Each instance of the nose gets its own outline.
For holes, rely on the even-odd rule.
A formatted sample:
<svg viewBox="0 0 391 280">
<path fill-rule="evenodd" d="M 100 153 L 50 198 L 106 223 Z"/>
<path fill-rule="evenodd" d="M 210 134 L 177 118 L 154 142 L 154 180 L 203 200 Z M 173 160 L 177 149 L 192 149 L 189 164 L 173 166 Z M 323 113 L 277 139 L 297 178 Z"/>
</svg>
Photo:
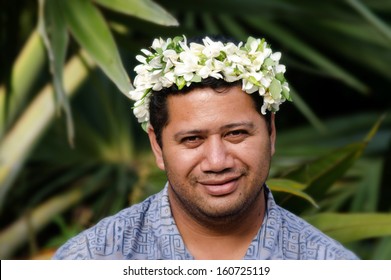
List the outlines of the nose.
<svg viewBox="0 0 391 280">
<path fill-rule="evenodd" d="M 203 145 L 204 150 L 203 151 L 203 158 L 201 164 L 201 170 L 204 172 L 221 172 L 228 169 L 233 168 L 234 160 L 231 153 L 227 143 L 224 143 L 223 139 L 218 136 L 213 137 L 209 137 Z"/>
</svg>

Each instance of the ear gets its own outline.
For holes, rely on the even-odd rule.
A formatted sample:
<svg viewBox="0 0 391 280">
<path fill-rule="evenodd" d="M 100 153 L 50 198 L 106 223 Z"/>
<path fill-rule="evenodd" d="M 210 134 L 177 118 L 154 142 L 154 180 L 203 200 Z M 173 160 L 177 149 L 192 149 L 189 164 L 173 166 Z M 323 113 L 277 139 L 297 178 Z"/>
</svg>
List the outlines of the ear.
<svg viewBox="0 0 391 280">
<path fill-rule="evenodd" d="M 276 132 L 275 121 L 275 113 L 271 113 L 270 126 L 271 130 L 270 133 L 270 139 L 271 151 L 271 155 L 273 156 L 275 152 Z"/>
<path fill-rule="evenodd" d="M 156 163 L 158 167 L 162 170 L 165 170 L 165 166 L 164 164 L 162 148 L 161 148 L 156 139 L 156 135 L 151 125 L 149 125 L 147 131 L 148 135 L 152 150 L 154 154 Z"/>
</svg>

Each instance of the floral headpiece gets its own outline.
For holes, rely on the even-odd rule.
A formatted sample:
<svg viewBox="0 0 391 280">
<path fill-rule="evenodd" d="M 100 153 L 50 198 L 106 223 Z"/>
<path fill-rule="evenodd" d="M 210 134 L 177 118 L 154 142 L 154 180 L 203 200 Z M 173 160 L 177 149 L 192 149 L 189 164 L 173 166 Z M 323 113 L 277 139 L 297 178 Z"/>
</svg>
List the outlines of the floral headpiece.
<svg viewBox="0 0 391 280">
<path fill-rule="evenodd" d="M 145 56 L 139 55 L 135 57 L 141 63 L 134 69 L 137 74 L 134 80 L 134 90 L 129 92 L 130 98 L 135 101 L 133 110 L 136 117 L 145 129 L 149 121 L 149 104 L 152 91 L 159 91 L 164 88 L 169 88 L 175 84 L 179 90 L 192 83 L 196 83 L 208 77 L 212 77 L 230 82 L 242 80 L 242 90 L 249 94 L 258 93 L 263 99 L 262 114 L 266 114 L 266 110 L 273 112 L 278 111 L 280 104 L 287 100 L 291 100 L 289 86 L 285 79 L 284 74 L 286 69 L 284 65 L 278 63 L 282 54 L 278 52 L 273 53 L 271 49 L 264 39 L 248 38 L 244 45 L 242 41 L 237 45 L 231 42 L 227 43 L 212 40 L 208 37 L 203 38 L 203 44 L 191 42 L 188 46 L 186 36 L 164 40 L 160 38 L 154 40 L 150 50 L 141 50 Z"/>
</svg>

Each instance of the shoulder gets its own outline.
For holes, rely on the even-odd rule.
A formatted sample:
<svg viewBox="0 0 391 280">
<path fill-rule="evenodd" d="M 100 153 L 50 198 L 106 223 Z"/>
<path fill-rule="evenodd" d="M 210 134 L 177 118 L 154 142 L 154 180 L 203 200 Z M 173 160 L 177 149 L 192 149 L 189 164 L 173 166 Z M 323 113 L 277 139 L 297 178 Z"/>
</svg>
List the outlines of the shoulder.
<svg viewBox="0 0 391 280">
<path fill-rule="evenodd" d="M 281 220 L 283 244 L 283 253 L 287 258 L 310 259 L 357 259 L 356 255 L 347 249 L 340 243 L 319 230 L 300 217 L 281 207 L 277 206 L 281 215 Z"/>
<path fill-rule="evenodd" d="M 134 240 L 134 237 L 138 235 L 147 235 L 149 226 L 158 218 L 158 209 L 159 193 L 151 196 L 142 202 L 122 210 L 113 216 L 107 217 L 98 222 L 95 226 L 85 230 L 76 236 L 72 238 L 59 248 L 52 259 L 124 259 Z"/>
</svg>

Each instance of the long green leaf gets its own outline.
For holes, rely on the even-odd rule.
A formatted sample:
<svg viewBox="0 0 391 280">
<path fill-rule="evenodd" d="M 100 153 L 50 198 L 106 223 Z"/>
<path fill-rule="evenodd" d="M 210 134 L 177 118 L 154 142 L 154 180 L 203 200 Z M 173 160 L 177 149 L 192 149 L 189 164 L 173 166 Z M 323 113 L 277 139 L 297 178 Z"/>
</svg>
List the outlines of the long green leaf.
<svg viewBox="0 0 391 280">
<path fill-rule="evenodd" d="M 207 28 L 209 34 L 221 34 L 222 32 L 220 28 L 215 22 L 213 19 L 214 19 L 214 16 L 210 14 L 202 14 L 202 20 L 206 27 L 206 30 Z"/>
<path fill-rule="evenodd" d="M 154 2 L 150 0 L 95 0 L 95 2 L 105 7 L 115 11 L 130 15 L 153 22 L 159 24 L 169 26 L 178 26 L 178 21 L 159 5 Z"/>
<path fill-rule="evenodd" d="M 285 176 L 291 180 L 295 180 L 307 185 L 306 192 L 316 197 L 315 198 L 323 196 L 329 186 L 343 175 L 347 170 L 361 154 L 365 147 L 365 144 L 361 143 L 355 143 L 336 150 L 331 153 L 320 158 L 312 162 L 303 165 Z"/>
<path fill-rule="evenodd" d="M 60 10 L 57 1 L 52 0 L 52 1 L 39 0 L 39 13 L 38 28 L 45 44 L 48 53 L 50 68 L 53 78 L 53 83 L 57 99 L 57 105 L 65 111 L 68 136 L 68 141 L 72 147 L 73 146 L 74 134 L 74 128 L 69 100 L 66 95 L 63 83 L 63 71 L 68 43 L 68 35 L 66 27 L 66 23 Z"/>
<path fill-rule="evenodd" d="M 350 242 L 368 238 L 387 236 L 391 236 L 391 214 L 347 214 L 326 213 L 320 214 L 309 217 L 305 217 L 306 220 L 313 225 L 330 236 L 341 242 Z"/>
<path fill-rule="evenodd" d="M 349 38 L 349 41 L 354 40 L 358 40 L 364 43 L 368 43 L 373 44 L 377 46 L 388 48 L 390 43 L 379 33 L 373 33 L 373 27 L 368 25 L 366 22 L 356 22 L 354 25 L 350 22 L 332 20 L 328 19 L 329 20 L 320 21 L 318 25 L 315 25 L 319 28 L 321 28 L 327 32 L 331 31 L 331 35 L 337 36 L 340 34 L 345 38 Z M 342 44 L 333 44 L 332 47 L 338 46 Z M 345 40 L 343 45 L 345 46 L 347 40 Z M 366 51 L 371 51 L 370 49 Z"/>
<path fill-rule="evenodd" d="M 305 192 L 317 201 L 321 200 L 332 185 L 345 174 L 347 170 L 351 167 L 362 154 L 368 143 L 375 134 L 384 118 L 383 115 L 373 126 L 363 141 L 347 145 L 334 151 L 311 162 L 304 164 L 289 172 L 283 176 L 284 178 L 297 181 L 307 186 Z M 285 207 L 296 212 L 300 212 L 306 209 L 301 203 L 288 198 L 284 203 Z"/>
<path fill-rule="evenodd" d="M 53 97 L 53 88 L 48 84 L 34 99 L 28 107 L 23 113 L 10 131 L 1 139 L 0 146 L 0 206 L 1 206 L 7 192 L 10 187 L 18 175 L 24 163 L 40 137 L 43 133 L 55 115 L 55 109 Z M 85 63 L 82 63 L 79 57 L 75 56 L 67 63 L 64 72 L 64 78 L 65 92 L 71 97 L 80 85 L 86 78 L 88 74 Z M 86 56 L 87 65 L 95 65 Z"/>
<path fill-rule="evenodd" d="M 316 129 L 323 134 L 327 131 L 327 129 L 324 123 L 319 119 L 315 113 L 308 105 L 300 96 L 292 86 L 290 86 L 290 88 L 292 96 L 294 102 L 293 103 L 299 110 Z"/>
<path fill-rule="evenodd" d="M 223 15 L 219 15 L 219 18 L 222 23 L 223 26 L 233 35 L 237 38 L 241 40 L 245 40 L 247 35 L 247 31 L 243 28 L 243 26 L 237 23 L 232 16 L 225 14 L 221 14 Z"/>
<path fill-rule="evenodd" d="M 377 260 L 390 260 L 391 258 L 391 236 L 386 237 L 382 238 L 375 248 L 372 256 L 371 257 L 372 259 Z"/>
<path fill-rule="evenodd" d="M 273 191 L 279 192 L 283 192 L 291 194 L 302 198 L 306 200 L 316 207 L 318 207 L 314 199 L 303 191 L 304 190 L 306 186 L 305 185 L 298 182 L 286 179 L 274 178 L 273 179 L 269 179 L 267 182 L 268 187 Z"/>
<path fill-rule="evenodd" d="M 31 89 L 44 68 L 46 55 L 45 54 L 45 48 L 38 33 L 34 30 L 30 35 L 13 65 L 10 75 L 8 83 L 0 86 L 0 137 L 1 139 L 7 130 L 13 123 L 27 101 L 27 97 Z"/>
<path fill-rule="evenodd" d="M 120 91 L 126 95 L 132 87 L 128 76 L 123 66 L 116 44 L 107 24 L 101 13 L 99 11 L 89 0 L 69 0 L 65 1 L 60 1 L 62 9 L 68 25 L 73 35 L 78 42 L 95 61 L 104 72 L 116 85 L 120 90 Z"/>
<path fill-rule="evenodd" d="M 260 18 L 259 16 L 255 17 L 245 17 L 244 20 L 254 27 L 261 30 L 270 37 L 274 37 L 274 39 L 283 43 L 300 56 L 322 69 L 326 70 L 328 74 L 344 82 L 348 85 L 362 93 L 367 93 L 368 89 L 366 85 L 349 73 L 321 54 L 303 41 L 299 39 L 286 29 L 268 20 Z"/>
<path fill-rule="evenodd" d="M 384 164 L 383 160 L 375 159 L 369 159 L 366 161 L 362 161 L 362 166 L 360 171 L 365 172 L 365 177 L 354 185 L 356 185 L 356 191 L 354 194 L 350 209 L 350 212 L 376 212 L 379 198 L 379 191 L 381 184 L 382 168 Z"/>
<path fill-rule="evenodd" d="M 345 0 L 355 9 L 372 25 L 379 31 L 383 34 L 386 39 L 391 43 L 391 28 L 384 22 L 378 17 L 368 8 L 359 1 L 357 0 Z"/>
<path fill-rule="evenodd" d="M 375 135 L 385 117 L 385 114 L 379 118 L 365 137 L 363 141 L 356 143 L 350 144 L 344 147 L 338 149 L 329 154 L 322 157 L 310 163 L 307 163 L 286 175 L 287 178 L 301 182 L 308 185 L 306 192 L 314 197 L 315 199 L 324 195 L 330 185 L 342 176 L 361 155 L 369 142 Z"/>
<path fill-rule="evenodd" d="M 77 187 L 52 197 L 32 210 L 30 211 L 32 212 L 21 217 L 5 229 L 0 232 L 0 258 L 2 259 L 9 258 L 12 253 L 27 241 L 29 235 L 34 234 L 39 231 L 50 222 L 53 217 L 64 211 L 84 198 L 93 194 L 103 187 L 101 183 L 103 177 L 104 178 L 110 172 L 111 168 L 109 165 L 101 168 L 97 174 L 91 177 L 86 178 L 86 183 L 81 187 Z"/>
<path fill-rule="evenodd" d="M 384 46 L 373 46 L 371 41 L 364 41 L 355 39 L 350 36 L 350 40 L 346 39 L 350 35 L 340 34 L 336 34 L 336 32 L 333 32 L 329 35 L 335 38 L 335 40 L 340 40 L 344 39 L 344 44 L 333 44 L 329 46 L 329 50 L 337 52 L 347 60 L 350 60 L 351 62 L 359 64 L 364 69 L 366 69 L 366 72 L 381 78 L 385 77 L 388 81 L 391 77 L 391 74 L 389 70 L 389 66 L 391 61 L 389 54 L 391 48 Z M 366 28 L 362 28 L 359 32 L 372 34 L 375 33 L 371 30 L 365 31 Z M 357 45 L 362 45 L 363 47 L 357 49 Z M 390 43 L 383 39 L 388 44 Z M 375 34 L 371 36 L 376 37 Z M 365 51 L 365 56 L 364 53 L 363 48 Z"/>
</svg>

